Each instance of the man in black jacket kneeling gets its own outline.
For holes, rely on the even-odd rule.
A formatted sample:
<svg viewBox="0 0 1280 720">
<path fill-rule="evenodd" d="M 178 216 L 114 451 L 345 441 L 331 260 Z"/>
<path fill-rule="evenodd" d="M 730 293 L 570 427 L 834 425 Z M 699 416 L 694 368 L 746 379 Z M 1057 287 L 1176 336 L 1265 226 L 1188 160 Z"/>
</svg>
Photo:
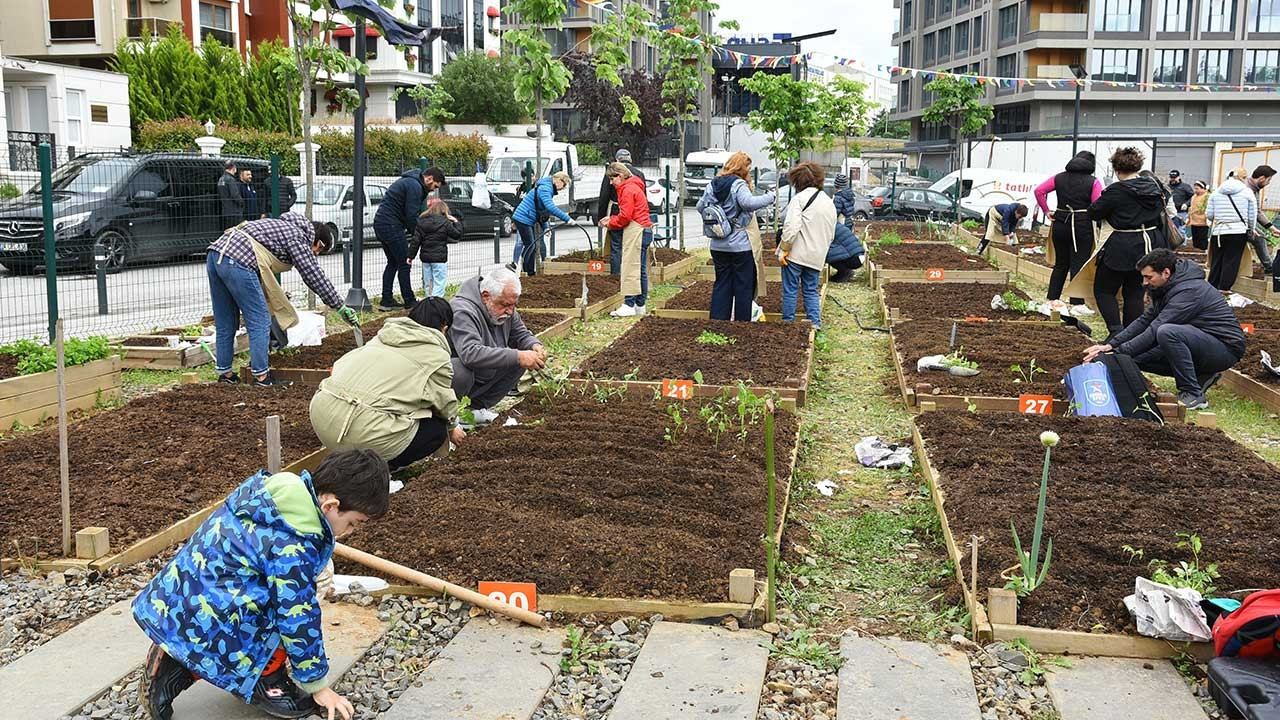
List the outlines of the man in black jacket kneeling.
<svg viewBox="0 0 1280 720">
<path fill-rule="evenodd" d="M 1180 404 L 1192 410 L 1208 408 L 1206 392 L 1222 373 L 1239 362 L 1245 351 L 1245 335 L 1232 309 L 1221 293 L 1207 282 L 1203 270 L 1190 260 L 1179 260 L 1173 250 L 1157 249 L 1146 254 L 1135 264 L 1151 297 L 1151 303 L 1140 317 L 1110 338 L 1107 344 L 1090 346 L 1085 352 L 1085 362 L 1090 362 L 1099 354 L 1111 351 L 1130 355 L 1143 371 L 1176 378 Z"/>
</svg>

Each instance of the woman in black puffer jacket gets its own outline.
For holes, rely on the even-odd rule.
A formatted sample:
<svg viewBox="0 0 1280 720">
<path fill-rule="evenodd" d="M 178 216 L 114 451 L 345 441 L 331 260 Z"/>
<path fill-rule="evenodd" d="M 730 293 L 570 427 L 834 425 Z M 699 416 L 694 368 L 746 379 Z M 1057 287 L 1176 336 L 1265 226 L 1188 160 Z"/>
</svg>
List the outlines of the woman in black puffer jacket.
<svg viewBox="0 0 1280 720">
<path fill-rule="evenodd" d="M 426 296 L 444 297 L 447 278 L 448 244 L 458 242 L 463 236 L 463 226 L 451 213 L 447 204 L 439 200 L 432 200 L 418 219 L 413 238 L 410 244 L 407 257 L 412 258 L 420 251 L 423 264 L 423 277 Z"/>
</svg>

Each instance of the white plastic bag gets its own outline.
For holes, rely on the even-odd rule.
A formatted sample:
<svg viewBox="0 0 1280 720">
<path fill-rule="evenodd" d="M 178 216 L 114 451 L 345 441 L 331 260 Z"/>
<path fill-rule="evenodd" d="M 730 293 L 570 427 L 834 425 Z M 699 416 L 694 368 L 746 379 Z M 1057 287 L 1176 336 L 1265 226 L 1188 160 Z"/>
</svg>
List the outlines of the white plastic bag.
<svg viewBox="0 0 1280 720">
<path fill-rule="evenodd" d="M 299 322 L 287 330 L 289 347 L 310 346 L 316 346 L 321 344 L 326 335 L 325 317 L 318 313 L 303 311 L 298 312 Z"/>
<path fill-rule="evenodd" d="M 471 205 L 476 208 L 486 210 L 490 209 L 491 205 L 490 193 L 487 187 L 486 175 L 482 172 L 477 172 L 474 177 L 473 184 L 473 194 L 471 200 Z"/>
<path fill-rule="evenodd" d="M 1212 640 L 1212 635 L 1204 612 L 1199 604 L 1203 596 L 1191 588 L 1176 588 L 1158 583 L 1139 576 L 1135 578 L 1135 592 L 1123 600 L 1134 619 L 1137 629 L 1141 635 L 1179 642 Z"/>
</svg>

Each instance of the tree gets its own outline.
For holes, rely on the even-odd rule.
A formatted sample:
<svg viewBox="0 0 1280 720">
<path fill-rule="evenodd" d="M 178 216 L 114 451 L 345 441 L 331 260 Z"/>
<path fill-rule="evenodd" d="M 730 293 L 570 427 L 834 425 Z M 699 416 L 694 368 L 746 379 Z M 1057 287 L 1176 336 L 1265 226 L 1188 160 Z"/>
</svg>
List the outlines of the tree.
<svg viewBox="0 0 1280 720">
<path fill-rule="evenodd" d="M 392 94 L 393 101 L 399 98 L 402 94 L 406 94 L 415 101 L 418 109 L 418 115 L 423 131 L 432 130 L 442 130 L 446 122 L 456 118 L 455 114 L 450 108 L 455 101 L 451 94 L 439 84 L 429 85 L 420 84 L 409 88 L 398 87 Z"/>
<path fill-rule="evenodd" d="M 699 95 L 706 90 L 706 79 L 711 72 L 710 59 L 711 48 L 720 41 L 714 32 L 703 32 L 700 19 L 704 13 L 712 13 L 719 9 L 719 3 L 712 0 L 671 0 L 667 4 L 667 16 L 663 19 L 666 29 L 655 34 L 653 40 L 659 51 L 659 73 L 663 76 L 662 93 L 664 116 L 662 124 L 677 127 L 679 154 L 677 197 L 683 202 L 685 197 L 685 155 L 686 125 L 697 117 Z M 680 249 L 684 250 L 685 242 L 684 213 L 678 213 L 678 233 Z M 721 22 L 718 27 L 736 30 L 737 22 Z"/>
<path fill-rule="evenodd" d="M 515 82 L 516 72 L 513 60 L 506 56 L 494 58 L 477 51 L 469 51 L 461 54 L 446 64 L 437 82 L 437 87 L 451 98 L 444 106 L 459 123 L 493 125 L 500 135 L 506 132 L 506 126 L 524 121 L 526 117 L 526 108 L 517 100 Z"/>
<path fill-rule="evenodd" d="M 891 110 L 886 108 L 880 110 L 876 115 L 867 132 L 868 137 L 903 139 L 908 139 L 910 135 L 910 123 L 890 120 Z"/>
<path fill-rule="evenodd" d="M 534 111 L 536 128 L 535 155 L 539 166 L 534 169 L 535 175 L 540 174 L 542 159 L 542 110 L 545 102 L 551 102 L 562 96 L 569 86 L 571 75 L 559 58 L 552 55 L 544 30 L 561 28 L 566 6 L 565 0 L 509 0 L 502 11 L 510 16 L 518 16 L 518 22 L 527 25 L 525 29 L 507 30 L 502 37 L 517 54 L 514 61 L 516 69 L 515 78 L 516 98 Z"/>
<path fill-rule="evenodd" d="M 849 136 L 861 136 L 866 130 L 872 105 L 865 95 L 866 84 L 837 75 L 830 84 L 820 89 L 818 93 L 819 114 L 823 125 L 821 132 L 824 139 L 829 140 L 835 136 L 843 139 L 845 157 L 850 157 Z"/>
<path fill-rule="evenodd" d="M 959 173 L 956 198 L 956 222 L 959 223 L 959 202 L 963 189 L 963 167 L 965 162 L 961 150 L 961 143 L 964 137 L 978 133 L 993 118 L 993 109 L 981 102 L 985 97 L 985 87 L 956 78 L 939 76 L 924 86 L 925 91 L 932 94 L 935 100 L 924 111 L 921 118 L 925 123 L 940 123 L 948 125 L 955 134 L 955 151 Z"/>
<path fill-rule="evenodd" d="M 662 83 L 661 78 L 651 76 L 641 70 L 635 70 L 619 75 L 623 83 L 619 88 L 599 79 L 595 56 L 576 53 L 565 56 L 564 61 L 574 75 L 564 99 L 584 114 L 585 129 L 576 140 L 602 144 L 606 157 L 612 157 L 612 151 L 618 147 L 626 147 L 639 154 L 644 154 L 648 145 L 661 135 L 664 116 L 661 92 Z M 629 98 L 636 104 L 638 122 L 629 124 L 620 110 L 623 96 Z"/>
<path fill-rule="evenodd" d="M 811 82 L 794 80 L 790 74 L 776 75 L 758 73 L 740 81 L 741 86 L 760 97 L 759 108 L 751 111 L 746 118 L 750 128 L 769 134 L 766 148 L 779 173 L 797 159 L 802 151 L 815 148 L 818 139 L 831 125 L 823 113 L 832 101 L 822 99 L 823 90 Z M 775 207 L 775 223 L 778 214 Z"/>
</svg>

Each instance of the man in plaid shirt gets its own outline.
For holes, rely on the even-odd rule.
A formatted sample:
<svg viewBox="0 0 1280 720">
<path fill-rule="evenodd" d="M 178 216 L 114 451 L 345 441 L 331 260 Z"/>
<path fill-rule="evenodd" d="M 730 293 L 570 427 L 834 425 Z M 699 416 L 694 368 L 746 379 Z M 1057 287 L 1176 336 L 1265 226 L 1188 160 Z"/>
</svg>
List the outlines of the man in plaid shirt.
<svg viewBox="0 0 1280 720">
<path fill-rule="evenodd" d="M 296 268 L 307 286 L 329 306 L 338 310 L 343 319 L 355 325 L 358 319 L 354 309 L 347 307 L 317 262 L 316 256 L 332 249 L 334 240 L 326 227 L 295 213 L 286 213 L 279 218 L 267 218 L 246 222 L 228 230 L 209 247 L 206 262 L 216 326 L 216 365 L 220 382 L 237 383 L 232 368 L 235 336 L 243 316 L 250 343 L 250 367 L 257 386 L 290 385 L 290 381 L 275 379 L 270 375 L 268 357 L 272 311 L 268 308 L 268 297 L 286 317 L 282 325 L 287 328 L 296 322 L 296 317 L 289 317 L 288 303 L 274 278 L 274 273 Z"/>
</svg>

